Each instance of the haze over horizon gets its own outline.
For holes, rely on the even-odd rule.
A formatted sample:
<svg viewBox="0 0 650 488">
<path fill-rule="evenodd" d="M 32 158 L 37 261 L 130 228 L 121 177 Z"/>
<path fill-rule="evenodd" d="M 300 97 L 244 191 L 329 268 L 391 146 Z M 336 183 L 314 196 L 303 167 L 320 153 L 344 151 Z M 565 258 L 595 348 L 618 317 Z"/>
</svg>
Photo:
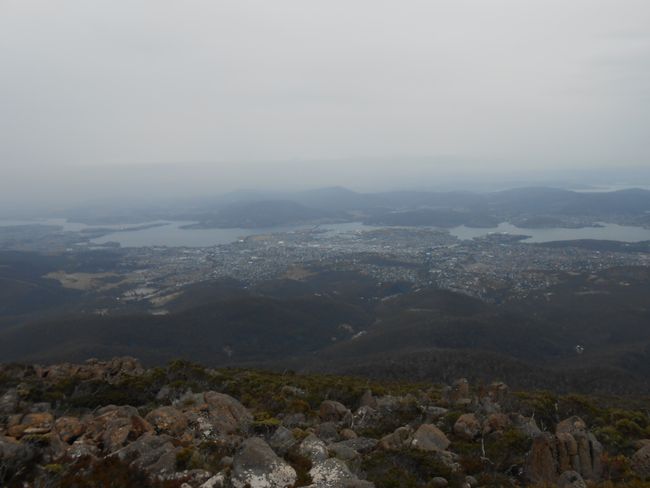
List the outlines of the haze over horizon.
<svg viewBox="0 0 650 488">
<path fill-rule="evenodd" d="M 302 2 L 297 0 L 219 2 L 197 1 L 178 3 L 147 0 L 93 4 L 79 0 L 11 0 L 0 3 L 0 158 L 2 202 L 80 202 L 97 197 L 180 196 L 254 188 L 295 189 L 339 185 L 362 190 L 456 187 L 466 178 L 466 184 L 574 181 L 648 185 L 650 102 L 650 4 L 641 0 L 595 0 L 520 2 L 512 0 L 408 1 L 396 9 L 391 2 L 357 1 Z"/>
</svg>

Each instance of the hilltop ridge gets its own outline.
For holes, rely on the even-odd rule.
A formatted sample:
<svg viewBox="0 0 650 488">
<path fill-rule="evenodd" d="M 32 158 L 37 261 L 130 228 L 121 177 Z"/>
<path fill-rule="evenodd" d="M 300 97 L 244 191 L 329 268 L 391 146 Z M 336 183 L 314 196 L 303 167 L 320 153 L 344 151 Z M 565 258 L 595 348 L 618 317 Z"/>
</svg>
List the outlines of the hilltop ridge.
<svg viewBox="0 0 650 488">
<path fill-rule="evenodd" d="M 211 369 L 185 361 L 174 361 L 163 367 L 146 369 L 134 358 L 124 357 L 104 361 L 90 360 L 82 364 L 63 363 L 46 366 L 10 364 L 0 365 L 0 482 L 2 486 L 237 488 L 291 487 L 336 488 L 548 486 L 575 487 L 588 486 L 645 487 L 643 479 L 650 479 L 650 420 L 643 407 L 647 399 L 598 398 L 574 395 L 559 396 L 539 391 L 513 392 L 501 381 L 471 386 L 464 378 L 447 385 L 378 381 L 354 377 L 262 372 L 248 369 Z"/>
</svg>

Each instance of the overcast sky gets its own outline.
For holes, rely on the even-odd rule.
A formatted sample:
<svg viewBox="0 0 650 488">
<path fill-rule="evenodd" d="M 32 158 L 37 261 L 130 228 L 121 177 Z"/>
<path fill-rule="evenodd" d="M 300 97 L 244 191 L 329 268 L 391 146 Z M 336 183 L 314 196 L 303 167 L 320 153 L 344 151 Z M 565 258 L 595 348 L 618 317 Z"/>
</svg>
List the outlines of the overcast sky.
<svg viewBox="0 0 650 488">
<path fill-rule="evenodd" d="M 16 189 L 16 177 L 46 180 L 56 173 L 76 182 L 72 174 L 104 173 L 119 165 L 174 163 L 209 163 L 215 187 L 224 189 L 290 180 L 356 186 L 366 173 L 370 181 L 385 182 L 404 176 L 404 183 L 462 169 L 495 172 L 650 166 L 650 2 L 646 0 L 257 0 L 0 0 L 0 159 L 5 193 Z"/>
</svg>

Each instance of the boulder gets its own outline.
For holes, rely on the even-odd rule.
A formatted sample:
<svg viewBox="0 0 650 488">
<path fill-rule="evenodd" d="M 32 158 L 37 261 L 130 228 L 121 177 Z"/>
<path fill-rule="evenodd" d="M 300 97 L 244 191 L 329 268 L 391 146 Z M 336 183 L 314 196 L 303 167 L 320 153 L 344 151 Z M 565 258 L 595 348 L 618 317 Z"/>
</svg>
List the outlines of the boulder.
<svg viewBox="0 0 650 488">
<path fill-rule="evenodd" d="M 468 475 L 466 476 L 465 477 L 465 483 L 468 487 L 473 488 L 477 487 L 479 483 L 478 482 L 478 481 L 474 476 Z"/>
<path fill-rule="evenodd" d="M 425 415 L 426 423 L 431 423 L 443 417 L 448 413 L 448 409 L 442 407 L 436 406 L 425 406 L 421 407 L 421 412 Z"/>
<path fill-rule="evenodd" d="M 100 438 L 102 446 L 106 452 L 112 453 L 126 445 L 129 442 L 136 440 L 145 433 L 154 431 L 151 425 L 138 415 L 134 415 L 130 417 L 117 417 L 110 420 L 105 424 L 104 430 Z"/>
<path fill-rule="evenodd" d="M 398 428 L 392 433 L 385 436 L 380 440 L 378 445 L 382 449 L 390 451 L 400 450 L 409 446 L 413 439 L 413 430 L 408 426 L 404 426 Z"/>
<path fill-rule="evenodd" d="M 20 438 L 26 435 L 41 435 L 49 433 L 52 429 L 54 425 L 54 418 L 52 414 L 48 412 L 43 413 L 31 413 L 24 415 L 18 424 L 13 425 L 8 428 L 9 435 L 16 438 Z"/>
<path fill-rule="evenodd" d="M 0 398 L 0 415 L 8 415 L 13 413 L 17 411 L 20 399 L 20 398 L 16 389 L 13 388 L 6 391 Z"/>
<path fill-rule="evenodd" d="M 90 439 L 86 437 L 81 437 L 73 442 L 71 446 L 67 449 L 67 455 L 74 459 L 86 456 L 95 457 L 99 454 L 99 450 L 95 443 Z"/>
<path fill-rule="evenodd" d="M 513 423 L 515 428 L 520 432 L 528 437 L 533 438 L 541 434 L 542 433 L 536 423 L 535 419 L 531 417 L 525 417 L 521 415 L 517 414 L 514 418 Z"/>
<path fill-rule="evenodd" d="M 10 480 L 13 475 L 21 470 L 29 467 L 36 455 L 34 448 L 26 444 L 20 443 L 11 438 L 0 436 L 0 485 L 5 480 Z"/>
<path fill-rule="evenodd" d="M 527 457 L 525 471 L 528 478 L 531 482 L 552 484 L 557 482 L 561 474 L 567 472 L 577 472 L 584 480 L 599 481 L 602 476 L 602 469 L 601 458 L 603 450 L 601 445 L 592 433 L 588 432 L 583 421 L 575 416 L 558 424 L 557 435 L 552 435 L 547 433 L 536 436 L 533 440 L 532 448 Z"/>
<path fill-rule="evenodd" d="M 449 439 L 447 437 L 439 428 L 432 424 L 422 424 L 415 433 L 411 442 L 411 446 L 414 448 L 425 451 L 444 451 L 449 447 L 450 443 Z"/>
<path fill-rule="evenodd" d="M 525 472 L 528 479 L 535 483 L 542 484 L 546 483 L 551 484 L 555 483 L 558 477 L 558 471 L 557 454 L 555 437 L 547 433 L 536 436 L 533 440 L 532 448 L 527 457 L 525 467 Z"/>
<path fill-rule="evenodd" d="M 164 406 L 152 410 L 145 418 L 146 421 L 150 423 L 157 433 L 162 433 L 177 437 L 181 436 L 188 426 L 188 422 L 185 416 L 180 411 L 173 407 L 169 406 Z"/>
<path fill-rule="evenodd" d="M 331 444 L 328 448 L 329 455 L 345 462 L 351 472 L 357 473 L 360 471 L 362 460 L 361 456 L 358 452 L 351 448 L 340 444 Z"/>
<path fill-rule="evenodd" d="M 299 454 L 309 459 L 314 463 L 319 461 L 323 461 L 329 457 L 326 444 L 320 439 L 313 434 L 310 434 L 301 442 L 298 450 Z"/>
<path fill-rule="evenodd" d="M 358 437 L 356 438 L 350 439 L 338 442 L 334 445 L 342 445 L 350 448 L 362 454 L 370 452 L 378 445 L 378 440 L 364 437 Z"/>
<path fill-rule="evenodd" d="M 456 435 L 462 439 L 471 441 L 480 435 L 482 428 L 481 423 L 475 414 L 468 413 L 460 416 L 455 423 L 453 427 L 453 430 Z"/>
<path fill-rule="evenodd" d="M 148 432 L 115 453 L 121 460 L 132 460 L 133 465 L 159 477 L 163 477 L 171 475 L 176 471 L 176 457 L 181 448 L 174 446 L 173 440 L 170 436 L 164 435 L 158 435 Z"/>
<path fill-rule="evenodd" d="M 558 488 L 587 488 L 587 484 L 582 477 L 578 472 L 574 471 L 567 470 L 561 474 L 557 482 Z"/>
<path fill-rule="evenodd" d="M 574 435 L 579 432 L 586 432 L 587 428 L 586 424 L 580 417 L 574 416 L 561 421 L 557 424 L 556 429 L 556 434 L 564 433 Z"/>
<path fill-rule="evenodd" d="M 443 488 L 447 487 L 449 483 L 448 482 L 444 477 L 434 477 L 430 482 L 430 486 L 433 488 Z"/>
<path fill-rule="evenodd" d="M 650 480 L 650 444 L 647 444 L 635 452 L 632 457 L 632 466 L 636 474 L 641 478 L 646 480 Z"/>
<path fill-rule="evenodd" d="M 341 430 L 340 435 L 341 439 L 346 440 L 354 439 L 358 437 L 358 435 L 353 430 L 348 428 L 345 428 Z"/>
<path fill-rule="evenodd" d="M 331 400 L 326 400 L 321 403 L 319 410 L 319 416 L 322 422 L 339 422 L 351 420 L 351 413 L 349 409 L 339 402 Z"/>
<path fill-rule="evenodd" d="M 509 417 L 502 413 L 494 413 L 489 415 L 484 423 L 483 430 L 483 434 L 498 433 L 502 433 L 506 430 L 511 426 L 511 422 Z"/>
<path fill-rule="evenodd" d="M 296 442 L 295 436 L 293 434 L 290 430 L 283 426 L 279 426 L 269 440 L 269 444 L 278 455 L 284 456 L 289 450 Z"/>
<path fill-rule="evenodd" d="M 283 460 L 277 456 L 264 440 L 257 438 L 250 438 L 244 441 L 240 450 L 235 456 L 233 461 L 231 482 L 234 488 L 284 488 L 292 486 L 297 478 L 295 470 Z"/>
<path fill-rule="evenodd" d="M 56 431 L 63 442 L 70 444 L 82 435 L 85 431 L 85 425 L 77 417 L 61 417 L 56 420 L 54 426 Z"/>
<path fill-rule="evenodd" d="M 309 472 L 312 479 L 313 486 L 319 488 L 339 488 L 343 486 L 345 481 L 349 481 L 356 478 L 350 471 L 347 466 L 342 460 L 335 458 L 331 458 L 326 460 L 315 463 Z"/>
<path fill-rule="evenodd" d="M 352 420 L 352 424 L 355 429 L 362 429 L 371 428 L 375 427 L 382 422 L 382 414 L 377 410 L 367 406 L 362 406 L 357 410 L 353 416 Z"/>
<path fill-rule="evenodd" d="M 212 391 L 205 392 L 203 396 L 209 412 L 209 419 L 215 431 L 221 434 L 234 434 L 240 432 L 246 432 L 249 428 L 253 420 L 252 415 L 240 402 L 228 395 Z"/>
<path fill-rule="evenodd" d="M 323 422 L 316 427 L 316 435 L 325 442 L 328 443 L 336 442 L 341 439 L 338 430 L 337 424 L 333 422 Z"/>
<path fill-rule="evenodd" d="M 198 487 L 200 488 L 224 488 L 226 485 L 226 475 L 223 473 L 218 473 L 210 478 Z"/>
</svg>

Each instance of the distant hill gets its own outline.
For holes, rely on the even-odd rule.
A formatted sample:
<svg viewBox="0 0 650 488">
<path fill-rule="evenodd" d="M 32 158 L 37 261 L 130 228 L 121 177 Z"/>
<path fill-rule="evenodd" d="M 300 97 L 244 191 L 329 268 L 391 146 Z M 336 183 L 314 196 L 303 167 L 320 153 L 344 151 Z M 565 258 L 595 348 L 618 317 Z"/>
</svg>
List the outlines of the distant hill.
<svg viewBox="0 0 650 488">
<path fill-rule="evenodd" d="M 189 227 L 207 228 L 211 227 L 230 228 L 261 228 L 277 226 L 319 222 L 329 220 L 344 220 L 350 217 L 343 212 L 331 210 L 311 208 L 292 201 L 275 200 L 232 204 L 220 209 L 213 215 L 199 216 L 200 223 Z"/>
<path fill-rule="evenodd" d="M 250 365 L 343 373 L 363 372 L 379 377 L 413 374 L 430 382 L 459 375 L 480 375 L 479 363 L 493 376 L 497 373 L 515 386 L 610 392 L 631 390 L 650 392 L 650 309 L 646 306 L 650 290 L 650 271 L 646 267 L 605 270 L 597 276 L 578 275 L 542 293 L 501 305 L 490 304 L 457 293 L 431 288 L 414 290 L 404 287 L 372 284 L 354 273 L 315 275 L 303 282 L 275 281 L 247 291 L 227 282 L 212 288 L 204 283 L 169 307 L 171 315 L 155 316 L 139 313 L 105 317 L 72 313 L 62 318 L 43 318 L 0 330 L 0 355 L 4 360 L 59 361 L 128 354 L 140 357 L 149 364 L 156 364 L 181 356 L 216 365 Z M 578 344 L 585 348 L 582 354 L 575 351 Z"/>
<path fill-rule="evenodd" d="M 324 221 L 342 221 L 359 220 L 386 225 L 430 225 L 446 227 L 462 224 L 479 227 L 490 226 L 497 222 L 529 223 L 530 227 L 573 226 L 576 219 L 591 222 L 599 220 L 619 221 L 646 226 L 650 220 L 650 190 L 634 189 L 609 192 L 579 192 L 554 188 L 539 187 L 517 188 L 502 191 L 481 193 L 461 191 L 438 192 L 422 191 L 405 191 L 362 193 L 339 187 L 331 187 L 296 192 L 242 191 L 157 205 L 132 206 L 126 211 L 123 205 L 90 205 L 69 210 L 66 215 L 73 220 L 89 223 L 109 223 L 142 222 L 157 220 L 187 220 L 198 221 L 197 227 L 239 227 L 258 228 L 282 225 L 292 225 Z"/>
</svg>

